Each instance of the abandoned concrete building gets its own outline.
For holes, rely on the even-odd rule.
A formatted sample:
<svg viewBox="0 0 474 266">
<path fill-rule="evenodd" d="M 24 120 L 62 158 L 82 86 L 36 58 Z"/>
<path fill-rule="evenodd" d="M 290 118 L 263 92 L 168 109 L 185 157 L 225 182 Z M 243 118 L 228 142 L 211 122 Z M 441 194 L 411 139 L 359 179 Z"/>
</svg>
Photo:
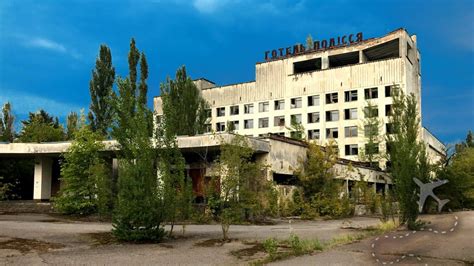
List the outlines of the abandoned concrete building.
<svg viewBox="0 0 474 266">
<path fill-rule="evenodd" d="M 306 139 L 326 145 L 330 139 L 337 141 L 340 158 L 359 161 L 359 151 L 365 148 L 366 140 L 363 127 L 364 113 L 368 101 L 377 106 L 377 111 L 373 115 L 378 116 L 383 126 L 379 129 L 380 136 L 377 150 L 386 151 L 384 136 L 390 129 L 389 119 L 392 101 L 393 87 L 399 87 L 406 94 L 413 93 L 417 98 L 421 116 L 421 80 L 420 53 L 417 47 L 417 39 L 415 35 L 410 36 L 405 29 L 398 29 L 382 37 L 364 40 L 361 33 L 315 42 L 313 49 L 299 45 L 265 52 L 265 61 L 256 64 L 255 81 L 219 86 L 204 77 L 194 81 L 211 107 L 207 131 L 224 132 L 228 123 L 232 123 L 236 133 L 243 135 L 257 137 L 270 133 L 292 137 L 291 122 L 295 121 L 304 126 Z M 425 128 L 421 126 L 419 136 L 426 144 L 430 160 L 433 162 L 444 156 L 444 145 Z M 155 97 L 154 108 L 158 115 L 162 114 L 161 97 Z"/>
</svg>

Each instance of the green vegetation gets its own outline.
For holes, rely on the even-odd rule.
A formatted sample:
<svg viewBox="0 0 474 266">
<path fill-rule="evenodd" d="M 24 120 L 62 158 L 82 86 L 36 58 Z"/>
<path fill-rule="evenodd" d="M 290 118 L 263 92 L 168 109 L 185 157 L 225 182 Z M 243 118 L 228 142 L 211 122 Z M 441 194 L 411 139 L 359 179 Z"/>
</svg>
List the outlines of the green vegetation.
<svg viewBox="0 0 474 266">
<path fill-rule="evenodd" d="M 112 58 L 110 49 L 105 45 L 101 45 L 98 58 L 96 60 L 95 68 L 92 72 L 92 77 L 89 84 L 89 88 L 91 99 L 90 110 L 88 116 L 89 122 L 92 129 L 104 136 L 108 136 L 110 127 L 111 127 L 113 118 L 113 108 L 111 102 L 113 94 L 113 86 L 115 78 L 115 69 L 112 63 Z"/>
<path fill-rule="evenodd" d="M 65 138 L 63 126 L 59 124 L 58 117 L 54 118 L 47 113 L 43 110 L 39 110 L 38 112 L 34 113 L 30 112 L 28 120 L 21 121 L 22 125 L 23 125 L 22 130 L 19 134 L 18 138 L 20 142 L 46 142 L 63 141 Z"/>
<path fill-rule="evenodd" d="M 15 134 L 14 127 L 14 122 L 15 118 L 13 114 L 12 113 L 12 109 L 11 104 L 8 102 L 3 105 L 2 110 L 0 116 L 0 142 L 13 142 Z"/>
<path fill-rule="evenodd" d="M 378 107 L 371 102 L 372 101 L 367 101 L 367 106 L 363 109 L 364 116 L 362 128 L 366 141 L 365 147 L 359 149 L 359 158 L 361 161 L 368 162 L 370 166 L 374 167 L 378 167 L 378 163 L 381 157 L 379 154 L 380 130 L 382 123 L 378 116 Z"/>
<path fill-rule="evenodd" d="M 425 144 L 419 141 L 418 134 L 420 130 L 420 119 L 418 115 L 418 110 L 417 99 L 413 94 L 406 96 L 400 90 L 396 90 L 393 97 L 392 114 L 390 121 L 394 133 L 387 135 L 388 157 L 391 163 L 388 169 L 392 177 L 395 187 L 395 194 L 399 203 L 400 209 L 400 224 L 407 224 L 409 228 L 415 228 L 418 215 L 418 208 L 416 191 L 417 187 L 413 180 L 415 177 L 423 182 L 427 182 L 429 178 L 430 169 L 425 149 Z"/>
<path fill-rule="evenodd" d="M 62 213 L 84 215 L 98 212 L 105 215 L 110 213 L 112 206 L 112 201 L 110 179 L 110 171 L 100 153 L 105 147 L 100 141 L 102 139 L 101 135 L 92 131 L 89 126 L 85 125 L 85 117 L 82 115 L 80 129 L 74 133 L 74 139 L 69 149 L 64 155 L 65 162 L 61 165 L 62 187 L 59 196 L 54 201 L 54 207 Z"/>
<path fill-rule="evenodd" d="M 72 112 L 67 116 L 66 129 L 66 138 L 67 140 L 71 140 L 74 139 L 74 135 L 75 133 L 78 129 L 78 116 L 76 112 Z"/>
<path fill-rule="evenodd" d="M 136 84 L 136 67 L 140 57 L 133 38 L 130 45 L 129 61 L 130 73 L 130 78 L 121 79 L 117 81 L 119 94 L 115 96 L 113 102 L 117 117 L 112 130 L 113 137 L 119 142 L 121 150 L 118 154 L 119 164 L 118 191 L 117 201 L 113 216 L 113 235 L 121 240 L 132 241 L 160 241 L 164 234 L 162 225 L 166 212 L 162 200 L 162 192 L 159 186 L 155 167 L 157 156 L 149 136 L 152 130 L 150 121 L 151 113 L 145 105 L 146 97 L 143 83 L 145 79 L 141 78 L 141 83 L 138 91 Z M 148 72 L 142 69 L 142 75 Z"/>
</svg>

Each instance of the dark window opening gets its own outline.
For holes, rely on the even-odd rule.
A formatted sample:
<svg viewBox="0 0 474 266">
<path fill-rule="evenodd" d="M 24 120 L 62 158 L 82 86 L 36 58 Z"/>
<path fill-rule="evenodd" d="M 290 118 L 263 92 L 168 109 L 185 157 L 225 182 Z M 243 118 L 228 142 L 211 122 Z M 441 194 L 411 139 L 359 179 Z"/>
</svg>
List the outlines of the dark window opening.
<svg viewBox="0 0 474 266">
<path fill-rule="evenodd" d="M 321 70 L 322 68 L 321 58 L 315 58 L 317 59 L 313 59 L 304 61 L 296 62 L 293 64 L 294 70 L 294 74 L 302 73 L 307 72 L 318 70 Z"/>
<path fill-rule="evenodd" d="M 385 108 L 385 115 L 387 116 L 391 116 L 392 114 L 392 105 L 388 104 L 390 105 L 386 105 Z"/>
<path fill-rule="evenodd" d="M 363 51 L 367 59 L 367 61 L 373 61 L 391 58 L 398 58 L 399 56 L 399 40 L 397 37 L 397 39 L 369 48 Z"/>
<path fill-rule="evenodd" d="M 293 175 L 281 174 L 273 173 L 273 181 L 278 185 L 297 185 L 298 179 L 297 177 Z"/>
<path fill-rule="evenodd" d="M 359 62 L 359 51 L 355 51 L 357 52 L 353 52 L 329 56 L 329 67 L 331 68 L 336 67 L 340 67 L 348 65 L 358 64 Z"/>
</svg>

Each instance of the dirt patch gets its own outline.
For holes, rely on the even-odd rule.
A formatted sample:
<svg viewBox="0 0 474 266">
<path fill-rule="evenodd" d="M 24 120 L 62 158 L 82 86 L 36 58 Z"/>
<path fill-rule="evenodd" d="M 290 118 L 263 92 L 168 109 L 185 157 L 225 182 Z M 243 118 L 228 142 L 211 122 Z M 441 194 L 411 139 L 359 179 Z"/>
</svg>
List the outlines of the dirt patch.
<svg viewBox="0 0 474 266">
<path fill-rule="evenodd" d="M 255 260 L 256 258 L 257 257 L 261 257 L 265 256 L 265 250 L 262 243 L 254 242 L 250 243 L 243 243 L 248 246 L 250 246 L 249 247 L 237 250 L 231 252 L 231 254 L 239 259 L 248 260 Z M 256 256 L 257 255 L 258 255 L 260 256 Z"/>
<path fill-rule="evenodd" d="M 29 239 L 19 238 L 11 238 L 5 241 L 0 242 L 0 249 L 7 249 L 16 250 L 22 253 L 27 253 L 31 251 L 35 251 L 37 252 L 44 253 L 56 249 L 60 249 L 65 247 L 65 245 L 57 243 L 53 243 L 42 241 Z"/>
<path fill-rule="evenodd" d="M 112 233 L 113 232 L 99 232 L 95 233 L 88 233 L 80 234 L 84 236 L 85 236 L 93 242 L 93 245 L 99 246 L 100 245 L 107 245 L 114 244 L 119 242 L 119 240 L 114 237 Z"/>
<path fill-rule="evenodd" d="M 109 223 L 112 221 L 111 217 L 106 217 L 100 216 L 96 214 L 84 216 L 74 215 L 67 215 L 55 213 L 48 214 L 58 220 L 60 220 L 66 222 L 105 222 Z"/>
<path fill-rule="evenodd" d="M 229 239 L 225 240 L 221 239 L 208 239 L 203 241 L 195 243 L 194 246 L 201 247 L 212 247 L 221 246 L 225 244 L 225 243 L 229 243 L 233 241 L 237 241 L 237 239 Z"/>
</svg>

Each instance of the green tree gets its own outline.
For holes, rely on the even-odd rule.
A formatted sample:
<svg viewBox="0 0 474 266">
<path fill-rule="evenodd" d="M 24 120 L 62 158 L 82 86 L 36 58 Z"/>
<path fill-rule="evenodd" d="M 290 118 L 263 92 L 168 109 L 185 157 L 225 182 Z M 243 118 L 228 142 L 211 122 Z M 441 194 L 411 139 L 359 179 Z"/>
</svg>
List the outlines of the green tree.
<svg viewBox="0 0 474 266">
<path fill-rule="evenodd" d="M 203 98 L 200 91 L 193 82 L 190 77 L 188 77 L 184 66 L 183 66 L 177 70 L 175 80 L 172 80 L 168 78 L 166 82 L 161 84 L 161 93 L 163 108 L 163 117 L 170 125 L 170 130 L 178 135 L 187 135 L 191 136 L 203 133 L 205 129 L 205 123 L 207 119 L 206 109 L 210 106 Z"/>
<path fill-rule="evenodd" d="M 12 112 L 11 104 L 8 102 L 4 104 L 2 108 L 2 112 L 0 118 L 0 141 L 11 142 L 13 142 L 15 134 L 14 127 L 14 122 L 15 118 Z"/>
<path fill-rule="evenodd" d="M 98 132 L 104 136 L 107 136 L 112 123 L 113 115 L 113 110 L 111 105 L 111 101 L 113 93 L 113 86 L 115 78 L 115 69 L 112 63 L 112 57 L 110 49 L 105 45 L 101 45 L 98 58 L 96 60 L 95 68 L 92 72 L 92 77 L 89 84 L 89 87 L 91 99 L 90 110 L 88 116 L 92 129 Z"/>
<path fill-rule="evenodd" d="M 68 140 L 72 140 L 74 137 L 75 132 L 78 130 L 78 116 L 76 112 L 72 112 L 67 116 L 66 129 L 66 139 Z"/>
<path fill-rule="evenodd" d="M 306 50 L 313 50 L 314 42 L 313 44 L 313 39 L 311 35 L 312 34 L 308 34 L 307 38 L 306 39 Z"/>
<path fill-rule="evenodd" d="M 82 123 L 79 129 L 74 134 L 74 139 L 69 149 L 64 155 L 65 160 L 61 167 L 61 180 L 63 185 L 60 191 L 59 197 L 55 199 L 54 204 L 55 208 L 61 212 L 67 214 L 75 214 L 84 215 L 94 213 L 98 210 L 102 215 L 110 212 L 111 193 L 103 189 L 107 186 L 104 182 L 110 179 L 110 172 L 105 162 L 100 153 L 105 147 L 100 140 L 102 140 L 102 134 L 93 132 L 90 127 L 84 124 L 85 118 L 82 116 Z M 106 203 L 99 206 L 99 203 Z"/>
<path fill-rule="evenodd" d="M 472 148 L 474 147 L 473 134 L 471 130 L 469 130 L 467 135 L 466 138 L 465 142 L 462 142 L 455 145 L 455 151 L 459 153 L 460 152 L 464 149 L 467 148 Z"/>
<path fill-rule="evenodd" d="M 390 162 L 388 169 L 391 175 L 395 188 L 396 195 L 400 206 L 400 224 L 407 224 L 409 228 L 416 228 L 416 220 L 418 216 L 418 210 L 416 190 L 417 186 L 412 179 L 416 177 L 423 182 L 428 182 L 430 168 L 427 159 L 424 143 L 421 142 L 419 137 L 420 125 L 419 111 L 416 97 L 412 94 L 405 96 L 401 90 L 397 90 L 393 97 L 392 114 L 390 121 L 394 133 L 386 136 L 388 148 L 388 158 Z"/>
<path fill-rule="evenodd" d="M 301 140 L 305 139 L 305 129 L 301 122 L 299 122 L 297 121 L 295 116 L 292 116 L 291 119 L 291 125 L 290 127 L 286 127 L 289 131 L 290 129 L 290 134 L 291 138 L 299 140 Z"/>
<path fill-rule="evenodd" d="M 34 113 L 30 112 L 28 120 L 22 121 L 23 126 L 18 138 L 20 142 L 47 142 L 60 141 L 64 140 L 64 136 L 65 136 L 63 128 L 59 123 L 57 117 L 55 119 L 43 110 L 39 110 L 38 112 Z"/>
<path fill-rule="evenodd" d="M 361 129 L 363 130 L 366 141 L 365 147 L 360 149 L 359 156 L 362 161 L 368 162 L 370 166 L 374 167 L 378 166 L 378 162 L 381 157 L 379 154 L 380 130 L 382 123 L 378 116 L 378 111 L 377 106 L 372 103 L 373 102 L 368 101 L 366 106 L 363 111 L 364 115 L 363 124 Z"/>
<path fill-rule="evenodd" d="M 236 135 L 229 143 L 222 144 L 221 149 L 221 155 L 217 162 L 220 181 L 220 193 L 215 194 L 218 198 L 217 202 L 218 206 L 218 210 L 217 217 L 221 224 L 224 240 L 228 240 L 228 232 L 231 224 L 239 222 L 245 219 L 255 219 L 261 214 L 264 204 L 261 200 L 267 195 L 270 185 L 264 176 L 265 166 L 252 160 L 253 151 L 248 142 L 243 136 Z"/>
</svg>

